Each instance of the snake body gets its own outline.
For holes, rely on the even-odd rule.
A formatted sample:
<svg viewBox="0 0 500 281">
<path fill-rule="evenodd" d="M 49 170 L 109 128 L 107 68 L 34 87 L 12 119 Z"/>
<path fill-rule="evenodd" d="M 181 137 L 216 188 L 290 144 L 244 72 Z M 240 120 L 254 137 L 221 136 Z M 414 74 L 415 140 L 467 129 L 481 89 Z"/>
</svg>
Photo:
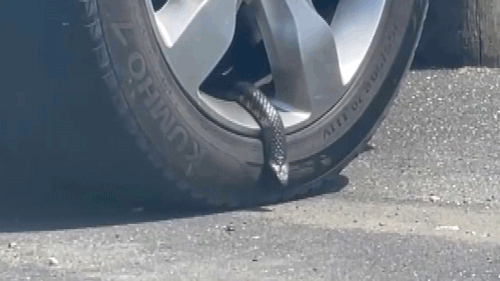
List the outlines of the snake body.
<svg viewBox="0 0 500 281">
<path fill-rule="evenodd" d="M 249 112 L 259 125 L 261 129 L 262 140 L 264 145 L 266 160 L 271 170 L 276 176 L 280 183 L 284 186 L 288 184 L 289 170 L 289 165 L 287 161 L 286 140 L 284 125 L 282 120 L 276 108 L 271 103 L 260 89 L 250 83 L 244 82 L 237 82 L 234 88 L 236 92 L 235 100 Z"/>
</svg>

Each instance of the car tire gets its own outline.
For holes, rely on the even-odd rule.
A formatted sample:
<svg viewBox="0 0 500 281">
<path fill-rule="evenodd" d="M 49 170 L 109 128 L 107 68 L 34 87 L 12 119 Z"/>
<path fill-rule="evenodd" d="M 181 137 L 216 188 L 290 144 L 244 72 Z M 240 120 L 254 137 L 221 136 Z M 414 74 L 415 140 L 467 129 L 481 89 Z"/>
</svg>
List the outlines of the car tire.
<svg viewBox="0 0 500 281">
<path fill-rule="evenodd" d="M 386 115 L 389 107 L 396 95 L 398 87 L 412 60 L 421 32 L 428 5 L 427 0 L 413 0 L 409 1 L 387 0 L 374 41 L 345 94 L 335 106 L 309 125 L 287 134 L 290 168 L 289 186 L 281 187 L 266 170 L 262 143 L 258 136 L 244 134 L 220 124 L 205 111 L 195 104 L 176 77 L 166 60 L 152 21 L 148 20 L 149 7 L 146 1 L 126 0 L 77 0 L 76 10 L 83 27 L 86 38 L 81 48 L 92 52 L 99 73 L 107 88 L 115 110 L 122 118 L 131 138 L 135 138 L 144 155 L 165 177 L 165 195 L 170 192 L 167 186 L 173 185 L 216 206 L 245 206 L 270 203 L 298 197 L 325 186 L 354 158 L 365 149 L 367 143 Z M 194 69 L 200 66 L 190 65 Z"/>
</svg>

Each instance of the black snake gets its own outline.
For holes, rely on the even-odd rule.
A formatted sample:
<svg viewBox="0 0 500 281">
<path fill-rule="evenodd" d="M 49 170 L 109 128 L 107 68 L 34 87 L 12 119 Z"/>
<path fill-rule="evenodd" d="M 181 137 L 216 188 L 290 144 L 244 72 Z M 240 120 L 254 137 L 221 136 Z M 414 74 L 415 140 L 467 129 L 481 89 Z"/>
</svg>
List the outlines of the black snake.
<svg viewBox="0 0 500 281">
<path fill-rule="evenodd" d="M 280 183 L 284 186 L 288 184 L 289 170 L 289 165 L 287 161 L 286 136 L 283 122 L 276 108 L 271 103 L 260 89 L 248 82 L 237 82 L 234 87 L 234 93 L 232 98 L 234 99 L 249 112 L 259 125 L 261 129 L 262 140 L 264 145 L 266 160 L 271 170 L 276 176 Z"/>
</svg>

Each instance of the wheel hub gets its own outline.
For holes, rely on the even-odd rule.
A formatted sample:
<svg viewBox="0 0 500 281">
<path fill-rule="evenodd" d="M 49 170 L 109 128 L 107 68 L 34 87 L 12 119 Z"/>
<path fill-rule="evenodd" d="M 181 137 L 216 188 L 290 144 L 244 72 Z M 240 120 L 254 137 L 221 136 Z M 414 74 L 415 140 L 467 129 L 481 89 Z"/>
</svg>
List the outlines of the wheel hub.
<svg viewBox="0 0 500 281">
<path fill-rule="evenodd" d="M 385 5 L 385 0 L 365 1 L 361 0 L 146 0 L 149 4 L 151 19 L 165 58 L 179 83 L 194 103 L 214 120 L 229 129 L 246 135 L 256 135 L 260 128 L 253 118 L 239 104 L 224 99 L 221 93 L 235 81 L 242 80 L 252 83 L 261 89 L 279 111 L 287 132 L 295 131 L 308 125 L 333 108 L 345 94 L 355 74 L 362 66 L 376 33 Z"/>
</svg>

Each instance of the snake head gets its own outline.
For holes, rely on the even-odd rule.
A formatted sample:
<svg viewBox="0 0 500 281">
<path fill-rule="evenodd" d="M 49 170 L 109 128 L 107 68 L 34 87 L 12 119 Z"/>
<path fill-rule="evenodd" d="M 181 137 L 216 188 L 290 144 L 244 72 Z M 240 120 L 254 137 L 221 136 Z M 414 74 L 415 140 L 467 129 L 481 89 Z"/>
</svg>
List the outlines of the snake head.
<svg viewBox="0 0 500 281">
<path fill-rule="evenodd" d="M 270 164 L 272 170 L 275 174 L 282 186 L 286 186 L 288 184 L 289 172 L 289 164 L 287 163 L 283 164 L 271 163 Z"/>
</svg>

